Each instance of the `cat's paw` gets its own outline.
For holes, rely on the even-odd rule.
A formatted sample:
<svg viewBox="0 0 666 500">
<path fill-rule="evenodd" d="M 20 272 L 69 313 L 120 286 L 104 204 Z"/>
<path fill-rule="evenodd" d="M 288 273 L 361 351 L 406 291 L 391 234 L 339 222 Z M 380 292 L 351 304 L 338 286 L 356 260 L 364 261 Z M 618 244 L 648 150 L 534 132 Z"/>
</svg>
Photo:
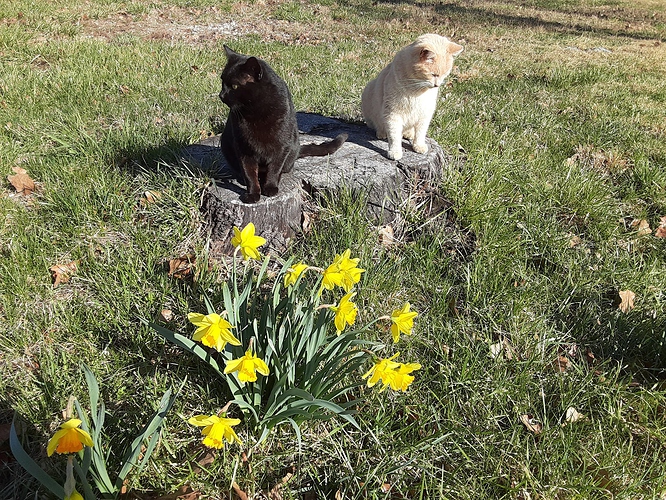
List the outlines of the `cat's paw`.
<svg viewBox="0 0 666 500">
<path fill-rule="evenodd" d="M 400 160 L 403 156 L 402 148 L 394 151 L 390 149 L 387 153 L 388 158 L 392 160 Z"/>
<path fill-rule="evenodd" d="M 262 195 L 263 194 L 268 197 L 272 197 L 277 195 L 278 193 L 278 187 L 276 186 L 265 186 L 262 191 Z"/>
<path fill-rule="evenodd" d="M 252 204 L 257 203 L 260 199 L 261 194 L 253 193 L 245 193 L 241 195 L 240 200 L 244 203 L 248 204 Z"/>
<path fill-rule="evenodd" d="M 423 154 L 427 153 L 429 148 L 428 148 L 427 144 L 423 143 L 424 144 L 413 144 L 412 147 L 413 150 L 418 153 Z"/>
</svg>

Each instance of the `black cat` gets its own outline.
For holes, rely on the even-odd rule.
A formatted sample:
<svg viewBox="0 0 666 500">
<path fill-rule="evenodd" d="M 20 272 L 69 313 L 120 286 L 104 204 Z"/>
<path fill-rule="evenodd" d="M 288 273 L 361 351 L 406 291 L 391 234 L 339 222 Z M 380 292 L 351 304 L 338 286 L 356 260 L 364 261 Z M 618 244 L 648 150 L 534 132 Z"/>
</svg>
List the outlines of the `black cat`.
<svg viewBox="0 0 666 500">
<path fill-rule="evenodd" d="M 244 203 L 257 203 L 261 194 L 274 197 L 278 192 L 278 186 L 282 174 L 291 170 L 297 158 L 308 156 L 323 156 L 335 152 L 347 139 L 347 134 L 341 134 L 331 141 L 317 145 L 300 145 L 295 111 L 291 95 L 286 84 L 265 61 L 255 57 L 239 54 L 224 45 L 227 57 L 227 63 L 221 75 L 222 89 L 219 95 L 221 100 L 231 108 L 220 140 L 222 151 L 229 165 L 239 178 L 245 182 L 248 191 L 240 197 Z"/>
</svg>

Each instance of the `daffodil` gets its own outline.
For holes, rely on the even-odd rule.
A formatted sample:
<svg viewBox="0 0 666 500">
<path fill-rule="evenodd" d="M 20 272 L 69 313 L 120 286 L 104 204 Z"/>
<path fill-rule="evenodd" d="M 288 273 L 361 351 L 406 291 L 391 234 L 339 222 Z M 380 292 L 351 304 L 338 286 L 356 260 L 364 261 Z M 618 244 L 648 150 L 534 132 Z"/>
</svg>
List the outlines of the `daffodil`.
<svg viewBox="0 0 666 500">
<path fill-rule="evenodd" d="M 50 456 L 55 452 L 60 454 L 80 452 L 84 446 L 93 447 L 93 442 L 89 433 L 77 427 L 81 426 L 82 421 L 78 419 L 71 419 L 61 425 L 60 428 L 49 441 L 47 448 L 47 455 Z"/>
<path fill-rule="evenodd" d="M 252 353 L 251 348 L 246 351 L 244 356 L 238 359 L 228 361 L 224 373 L 226 374 L 238 371 L 238 379 L 242 382 L 255 382 L 257 379 L 256 371 L 265 376 L 269 375 L 269 369 L 265 362 Z"/>
<path fill-rule="evenodd" d="M 339 258 L 338 270 L 342 277 L 340 286 L 347 292 L 351 290 L 355 284 L 359 282 L 361 275 L 365 270 L 357 267 L 360 260 L 359 258 L 350 258 L 351 251 L 348 248 Z"/>
<path fill-rule="evenodd" d="M 284 276 L 284 287 L 288 287 L 295 284 L 300 275 L 308 268 L 307 264 L 300 262 L 291 266 L 290 266 Z"/>
<path fill-rule="evenodd" d="M 191 424 L 200 427 L 204 427 L 201 433 L 205 436 L 202 442 L 206 446 L 213 448 L 220 449 L 224 447 L 224 440 L 231 444 L 236 443 L 243 444 L 232 427 L 240 423 L 239 419 L 220 417 L 216 415 L 207 416 L 205 415 L 200 415 L 191 418 L 187 421 Z"/>
<path fill-rule="evenodd" d="M 330 309 L 335 312 L 334 322 L 338 333 L 342 332 L 347 325 L 352 325 L 355 321 L 358 310 L 357 306 L 350 300 L 355 296 L 355 292 L 349 292 L 341 298 L 339 304 L 336 306 L 329 306 Z"/>
<path fill-rule="evenodd" d="M 65 496 L 65 500 L 84 500 L 84 498 L 78 491 L 74 490 L 71 495 L 67 496 Z"/>
<path fill-rule="evenodd" d="M 193 340 L 197 341 L 220 352 L 224 350 L 227 343 L 237 346 L 242 344 L 231 332 L 230 329 L 235 327 L 233 325 L 216 313 L 205 315 L 198 313 L 188 313 L 188 320 L 193 324 L 198 327 L 193 336 Z"/>
<path fill-rule="evenodd" d="M 388 376 L 388 383 L 393 390 L 400 390 L 405 392 L 414 379 L 414 376 L 410 375 L 412 372 L 421 368 L 420 363 L 400 363 L 398 367 L 387 372 Z"/>
<path fill-rule="evenodd" d="M 348 249 L 341 254 L 337 254 L 334 260 L 323 273 L 322 283 L 322 287 L 331 290 L 336 286 L 342 287 L 347 293 L 351 290 L 355 284 L 359 282 L 361 274 L 366 271 L 357 267 L 360 258 L 350 258 L 351 251 Z"/>
<path fill-rule="evenodd" d="M 394 310 L 391 315 L 391 332 L 394 342 L 398 343 L 401 333 L 409 335 L 412 333 L 414 318 L 419 314 L 414 311 L 410 311 L 410 305 L 408 301 L 401 309 Z"/>
<path fill-rule="evenodd" d="M 255 228 L 254 224 L 250 222 L 241 230 L 234 226 L 233 229 L 234 235 L 232 238 L 231 242 L 233 246 L 239 248 L 245 260 L 252 259 L 259 260 L 261 256 L 257 248 L 267 243 L 265 238 L 255 235 Z"/>
<path fill-rule="evenodd" d="M 389 358 L 381 359 L 372 366 L 370 370 L 363 375 L 362 378 L 368 378 L 367 385 L 368 387 L 372 387 L 378 383 L 381 379 L 384 385 L 380 392 L 384 390 L 389 385 L 392 374 L 391 372 L 400 366 L 401 364 L 393 361 L 399 354 L 399 352 Z"/>
</svg>

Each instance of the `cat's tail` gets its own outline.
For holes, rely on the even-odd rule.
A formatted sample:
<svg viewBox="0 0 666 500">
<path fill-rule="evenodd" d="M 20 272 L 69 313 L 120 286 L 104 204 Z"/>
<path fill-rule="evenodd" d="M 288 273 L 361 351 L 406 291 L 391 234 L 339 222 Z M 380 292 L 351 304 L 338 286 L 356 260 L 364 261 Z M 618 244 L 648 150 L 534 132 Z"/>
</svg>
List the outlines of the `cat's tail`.
<svg viewBox="0 0 666 500">
<path fill-rule="evenodd" d="M 339 149 L 348 138 L 348 134 L 344 133 L 339 135 L 332 140 L 331 141 L 319 144 L 315 144 L 301 145 L 300 147 L 299 158 L 310 156 L 325 156 L 333 153 Z"/>
</svg>

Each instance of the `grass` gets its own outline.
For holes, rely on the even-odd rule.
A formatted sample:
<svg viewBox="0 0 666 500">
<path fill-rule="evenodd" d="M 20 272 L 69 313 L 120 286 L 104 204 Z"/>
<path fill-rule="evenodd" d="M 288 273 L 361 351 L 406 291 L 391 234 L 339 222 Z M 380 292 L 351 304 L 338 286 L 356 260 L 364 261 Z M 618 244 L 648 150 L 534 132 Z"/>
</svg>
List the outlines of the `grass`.
<svg viewBox="0 0 666 500">
<path fill-rule="evenodd" d="M 127 1 L 53 2 L 0 1 L 0 149 L 0 376 L 0 422 L 10 422 L 15 410 L 27 424 L 22 439 L 34 458 L 57 474 L 62 463 L 45 457 L 45 443 L 58 424 L 70 393 L 85 399 L 80 363 L 87 363 L 99 377 L 115 441 L 131 439 L 169 385 L 189 380 L 168 420 L 162 443 L 147 469 L 130 478 L 130 489 L 171 492 L 186 484 L 213 499 L 229 493 L 232 476 L 245 491 L 270 490 L 292 469 L 296 476 L 281 492 L 289 498 L 395 498 L 659 498 L 666 491 L 664 371 L 666 367 L 666 241 L 632 228 L 633 220 L 646 220 L 654 232 L 666 210 L 666 7 L 660 2 L 561 0 L 374 3 L 366 0 L 302 2 Z M 299 455 L 292 431 L 280 427 L 244 464 L 233 446 L 202 466 L 198 435 L 184 420 L 224 405 L 218 386 L 202 368 L 140 324 L 138 317 L 155 317 L 163 308 L 174 311 L 174 326 L 187 331 L 184 316 L 195 303 L 189 284 L 167 276 L 166 260 L 190 253 L 213 265 L 199 270 L 201 286 L 213 286 L 220 270 L 210 256 L 198 204 L 209 178 L 172 162 L 169 151 L 218 129 L 227 112 L 217 98 L 223 43 L 266 59 L 288 81 L 298 109 L 360 120 L 360 91 L 400 47 L 424 32 L 439 32 L 465 45 L 428 133 L 457 158 L 440 187 L 452 210 L 438 217 L 414 206 L 405 210 L 401 245 L 379 246 L 376 223 L 363 216 L 363 202 L 348 196 L 327 205 L 290 252 L 321 265 L 349 246 L 367 270 L 359 300 L 371 312 L 409 300 L 420 313 L 415 333 L 400 347 L 402 359 L 418 360 L 424 365 L 406 395 L 367 391 L 359 415 L 363 433 L 333 422 L 303 426 L 304 448 Z M 1 498 L 33 498 L 37 488 L 11 459 L 0 471 Z M 16 165 L 25 168 L 40 188 L 28 198 L 14 195 L 6 177 Z M 79 268 L 69 282 L 53 288 L 49 267 L 77 260 Z M 238 34 L 200 36 L 193 26 L 213 26 L 234 20 Z M 635 307 L 626 314 L 616 307 L 620 289 L 636 293 Z M 529 413 L 544 426 L 540 434 L 531 433 L 520 419 Z M 567 425 L 564 415 L 572 406 L 586 418 Z M 147 190 L 161 193 L 158 203 L 141 203 Z M 560 354 L 569 360 L 563 373 L 555 362 Z M 503 346 L 499 356 L 491 357 L 491 346 Z"/>
</svg>

